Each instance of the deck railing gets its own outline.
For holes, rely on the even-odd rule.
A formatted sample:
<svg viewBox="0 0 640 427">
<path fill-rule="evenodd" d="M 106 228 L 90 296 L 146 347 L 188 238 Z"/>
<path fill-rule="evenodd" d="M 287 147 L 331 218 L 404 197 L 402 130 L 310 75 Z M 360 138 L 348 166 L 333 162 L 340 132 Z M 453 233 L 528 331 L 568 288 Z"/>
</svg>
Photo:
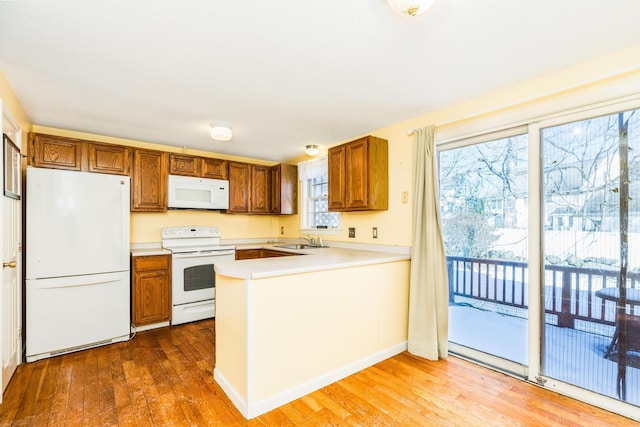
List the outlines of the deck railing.
<svg viewBox="0 0 640 427">
<path fill-rule="evenodd" d="M 614 325 L 616 307 L 614 302 L 602 300 L 594 294 L 599 290 L 606 287 L 617 287 L 619 274 L 617 270 L 586 268 L 546 264 L 544 270 L 544 304 L 546 313 L 557 317 L 557 326 L 574 328 L 576 320 Z M 449 304 L 457 303 L 456 297 L 462 297 L 523 309 L 528 309 L 528 263 L 520 262 L 452 256 L 447 256 L 449 280 Z M 627 287 L 640 289 L 640 273 L 631 272 L 627 274 Z M 640 305 L 628 306 L 626 311 L 633 316 L 640 316 Z"/>
</svg>

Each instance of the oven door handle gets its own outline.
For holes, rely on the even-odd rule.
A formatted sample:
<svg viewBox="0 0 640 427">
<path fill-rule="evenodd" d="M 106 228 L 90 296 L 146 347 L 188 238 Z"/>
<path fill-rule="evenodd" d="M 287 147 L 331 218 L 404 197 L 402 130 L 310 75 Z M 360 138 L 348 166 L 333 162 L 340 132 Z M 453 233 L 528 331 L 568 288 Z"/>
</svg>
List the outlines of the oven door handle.
<svg viewBox="0 0 640 427">
<path fill-rule="evenodd" d="M 181 253 L 173 254 L 173 257 L 178 258 L 198 258 L 216 256 L 230 255 L 234 255 L 235 250 L 224 250 L 220 251 L 220 250 L 207 251 L 195 252 Z"/>
</svg>

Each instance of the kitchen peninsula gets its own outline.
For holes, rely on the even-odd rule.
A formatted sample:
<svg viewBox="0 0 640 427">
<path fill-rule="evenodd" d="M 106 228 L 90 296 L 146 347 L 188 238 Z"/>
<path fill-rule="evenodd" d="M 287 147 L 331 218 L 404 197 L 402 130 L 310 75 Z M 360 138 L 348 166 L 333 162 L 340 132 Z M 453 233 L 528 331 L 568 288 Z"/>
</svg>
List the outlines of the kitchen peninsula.
<svg viewBox="0 0 640 427">
<path fill-rule="evenodd" d="M 216 359 L 214 373 L 215 379 L 240 411 L 248 420 L 406 350 L 410 253 L 385 252 L 331 247 L 290 251 L 300 255 L 224 262 L 216 265 Z M 271 245 L 263 245 L 264 249 L 287 250 Z"/>
</svg>

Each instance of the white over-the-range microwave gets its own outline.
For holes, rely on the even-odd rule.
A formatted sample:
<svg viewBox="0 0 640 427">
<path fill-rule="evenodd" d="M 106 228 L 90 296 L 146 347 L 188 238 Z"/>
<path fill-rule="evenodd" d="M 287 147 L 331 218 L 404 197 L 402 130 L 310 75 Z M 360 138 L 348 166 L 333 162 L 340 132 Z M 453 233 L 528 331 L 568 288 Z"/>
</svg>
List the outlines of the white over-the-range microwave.
<svg viewBox="0 0 640 427">
<path fill-rule="evenodd" d="M 183 176 L 169 175 L 167 188 L 168 194 L 168 208 L 179 209 L 208 209 L 212 210 L 223 209 L 228 209 L 229 205 L 229 180 L 223 180 Z"/>
</svg>

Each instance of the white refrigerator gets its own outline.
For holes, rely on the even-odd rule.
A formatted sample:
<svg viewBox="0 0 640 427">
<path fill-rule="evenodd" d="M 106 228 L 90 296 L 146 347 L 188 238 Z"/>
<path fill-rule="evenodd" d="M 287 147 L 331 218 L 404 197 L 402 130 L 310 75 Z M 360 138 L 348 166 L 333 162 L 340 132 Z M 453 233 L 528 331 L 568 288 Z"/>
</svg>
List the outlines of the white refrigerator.
<svg viewBox="0 0 640 427">
<path fill-rule="evenodd" d="M 129 339 L 130 325 L 130 293 L 129 228 L 130 177 L 124 176 L 28 167 L 26 177 L 26 358 L 28 362 L 77 350 Z"/>
</svg>

